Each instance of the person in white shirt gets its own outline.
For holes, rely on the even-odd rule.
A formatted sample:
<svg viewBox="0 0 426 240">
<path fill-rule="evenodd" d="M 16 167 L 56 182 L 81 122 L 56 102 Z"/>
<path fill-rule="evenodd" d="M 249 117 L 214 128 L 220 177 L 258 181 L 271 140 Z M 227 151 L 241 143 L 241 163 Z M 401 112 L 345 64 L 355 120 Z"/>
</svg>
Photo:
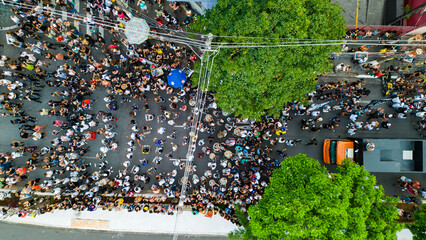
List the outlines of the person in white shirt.
<svg viewBox="0 0 426 240">
<path fill-rule="evenodd" d="M 19 17 L 18 17 L 15 15 L 10 15 L 11 20 L 16 24 L 19 26 L 20 25 L 20 21 Z"/>
</svg>

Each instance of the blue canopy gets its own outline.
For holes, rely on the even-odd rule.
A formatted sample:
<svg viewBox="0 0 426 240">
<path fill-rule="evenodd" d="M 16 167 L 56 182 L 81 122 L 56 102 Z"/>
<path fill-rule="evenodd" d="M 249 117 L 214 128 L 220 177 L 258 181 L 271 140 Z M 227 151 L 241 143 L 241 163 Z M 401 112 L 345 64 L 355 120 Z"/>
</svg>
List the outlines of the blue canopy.
<svg viewBox="0 0 426 240">
<path fill-rule="evenodd" d="M 175 88 L 179 88 L 183 86 L 187 79 L 186 74 L 183 70 L 179 69 L 174 69 L 169 73 L 167 77 L 168 83 L 171 86 Z"/>
</svg>

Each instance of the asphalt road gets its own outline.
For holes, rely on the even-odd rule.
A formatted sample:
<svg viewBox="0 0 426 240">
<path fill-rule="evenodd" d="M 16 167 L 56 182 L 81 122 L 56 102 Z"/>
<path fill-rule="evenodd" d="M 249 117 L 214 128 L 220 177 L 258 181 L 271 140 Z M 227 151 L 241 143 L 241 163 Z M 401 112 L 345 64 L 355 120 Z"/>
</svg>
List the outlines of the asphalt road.
<svg viewBox="0 0 426 240">
<path fill-rule="evenodd" d="M 129 233 L 86 230 L 67 229 L 59 228 L 51 228 L 40 226 L 21 224 L 16 224 L 0 222 L 0 239 L 3 240 L 58 240 L 58 239 L 65 240 L 102 240 L 106 239 L 123 240 L 169 240 L 173 239 L 173 235 L 159 234 L 151 234 Z M 179 235 L 179 239 L 191 239 L 214 240 L 228 239 L 224 237 L 204 236 L 199 236 Z"/>
<path fill-rule="evenodd" d="M 143 155 L 139 146 L 135 145 L 134 155 L 129 170 L 134 165 L 139 165 L 139 160 L 146 158 L 151 162 L 141 170 L 141 172 L 146 172 L 147 169 L 153 166 L 157 168 L 157 174 L 170 172 L 174 167 L 171 161 L 167 159 L 164 155 L 171 151 L 171 143 L 173 142 L 179 145 L 178 150 L 173 154 L 173 158 L 185 158 L 187 149 L 180 144 L 184 136 L 188 136 L 188 131 L 180 127 L 171 127 L 166 122 L 158 124 L 156 120 L 147 123 L 145 120 L 144 102 L 137 99 L 131 99 L 131 102 L 126 104 L 119 104 L 118 110 L 114 111 L 109 111 L 103 99 L 107 96 L 106 88 L 102 87 L 91 95 L 90 100 L 96 100 L 88 112 L 96 115 L 100 111 L 111 112 L 114 116 L 118 118 L 117 127 L 113 130 L 119 134 L 115 139 L 119 141 L 120 147 L 115 151 L 108 152 L 108 168 L 113 166 L 114 176 L 118 170 L 126 169 L 122 164 L 127 153 L 127 144 L 131 132 L 129 123 L 131 119 L 129 115 L 132 106 L 135 104 L 139 106 L 141 110 L 137 112 L 136 121 L 140 130 L 145 125 L 152 127 L 152 134 L 147 135 L 142 144 L 146 144 L 151 145 L 151 152 L 147 155 Z M 44 129 L 47 133 L 48 137 L 37 141 L 32 140 L 31 138 L 25 141 L 25 145 L 50 146 L 50 141 L 54 138 L 51 134 L 55 128 L 52 124 L 54 120 L 65 120 L 65 117 L 56 117 L 40 116 L 39 111 L 43 108 L 49 108 L 47 102 L 55 98 L 51 97 L 51 92 L 56 91 L 67 90 L 64 87 L 52 88 L 45 86 L 40 93 L 42 103 L 23 101 L 25 111 L 32 116 L 38 118 L 37 125 L 43 125 L 47 123 L 48 127 Z M 2 136 L 9 136 L 0 139 L 0 149 L 3 151 L 12 151 L 9 145 L 12 140 L 20 141 L 18 126 L 10 123 L 12 117 L 0 118 L 0 123 Z M 85 164 L 92 164 L 88 171 L 95 171 L 94 164 L 99 162 L 96 158 L 96 153 L 100 153 L 101 141 L 104 137 L 97 134 L 97 139 L 91 140 L 89 152 L 83 158 Z M 177 112 L 178 110 L 173 111 L 168 106 L 170 102 L 167 101 L 171 96 L 160 90 L 160 94 L 167 100 L 164 104 L 156 104 L 154 101 L 154 95 L 151 91 L 146 94 L 150 108 L 149 113 L 158 116 L 160 113 L 160 106 L 163 105 L 173 112 Z M 150 161 L 155 157 L 155 145 L 152 143 L 154 138 L 165 140 L 163 157 L 163 161 L 158 166 Z M 2 50 L 2 54 L 16 59 L 23 50 L 6 45 L 5 38 L 1 38 L 0 43 L 5 46 Z M 47 170 L 43 169 L 39 169 L 28 173 L 29 179 L 43 177 Z M 1 11 L 3 21 L 1 26 L 13 26 L 7 11 Z M 176 120 L 177 126 L 181 126 L 190 114 L 189 110 L 185 112 L 180 112 L 181 116 Z M 60 61 L 58 60 L 50 65 L 46 70 L 51 73 L 56 70 L 58 66 L 64 64 L 64 60 Z M 93 55 L 97 61 L 105 58 L 105 54 L 98 50 L 92 49 Z M 80 32 L 87 33 L 94 37 L 96 35 L 88 32 L 86 25 L 80 23 L 79 28 Z M 24 166 L 27 158 L 20 158 L 15 161 L 15 166 Z M 177 131 L 177 139 L 172 141 L 166 137 L 174 131 Z M 163 135 L 157 135 L 156 129 L 161 126 L 167 129 Z M 112 35 L 105 30 L 103 34 L 107 42 L 111 41 Z M 184 14 L 178 11 L 175 15 L 180 19 L 184 17 Z M 80 5 L 79 12 L 85 14 L 85 7 Z M 125 97 L 116 95 L 116 101 L 119 102 Z M 164 9 L 169 12 L 173 12 L 167 4 Z M 98 127 L 104 127 L 104 122 L 97 120 L 99 123 Z M 149 14 L 153 18 L 155 14 L 152 10 Z M 54 53 L 64 52 L 58 48 Z M 179 171 L 178 177 L 182 175 L 184 171 Z M 6 87 L 2 87 L 2 92 L 7 91 Z M 81 76 L 88 78 L 89 74 Z M 26 183 L 22 182 L 17 186 L 20 186 Z M 155 182 L 152 177 L 151 184 Z M 178 103 L 178 108 L 183 105 Z M 1 31 L 2 35 L 7 31 Z M 63 20 L 68 17 L 62 16 Z M 48 39 L 43 36 L 43 40 Z M 36 55 L 38 58 L 43 56 Z M 95 130 L 98 128 L 94 128 L 90 130 Z M 203 167 L 199 170 L 203 171 Z M 122 69 L 123 72 L 127 71 Z"/>
</svg>

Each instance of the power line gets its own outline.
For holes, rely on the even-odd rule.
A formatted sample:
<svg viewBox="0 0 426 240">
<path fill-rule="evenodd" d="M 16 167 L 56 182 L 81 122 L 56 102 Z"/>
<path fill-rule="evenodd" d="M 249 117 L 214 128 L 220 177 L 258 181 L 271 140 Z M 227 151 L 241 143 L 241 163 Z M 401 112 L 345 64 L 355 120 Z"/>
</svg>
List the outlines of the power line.
<svg viewBox="0 0 426 240">
<path fill-rule="evenodd" d="M 165 35 L 166 36 L 171 36 L 174 38 L 168 38 L 169 41 L 173 41 L 179 43 L 190 45 L 198 46 L 199 47 L 204 46 L 204 42 L 200 40 L 197 40 L 181 36 L 178 36 L 160 32 L 154 31 L 150 31 L 152 37 L 153 35 L 158 35 L 162 37 Z M 48 8 L 44 7 L 42 9 L 51 11 L 51 14 L 61 17 L 63 13 L 66 13 L 69 18 L 80 21 L 84 19 L 84 15 L 81 15 L 75 16 L 66 12 L 57 10 L 53 11 Z M 117 28 L 120 30 L 125 30 L 125 28 L 118 25 L 121 22 L 118 22 L 118 24 L 108 21 L 104 21 L 98 22 L 96 20 L 94 25 L 105 27 L 106 26 L 112 28 Z M 33 8 L 31 7 L 25 7 L 19 6 L 23 8 L 30 10 L 34 10 L 38 7 L 37 6 Z M 81 25 L 93 26 L 89 23 L 90 22 L 86 23 L 82 22 Z M 10 6 L 16 6 L 16 4 L 10 4 L 6 3 L 3 5 Z M 129 30 L 127 31 L 131 31 L 133 30 Z"/>
<path fill-rule="evenodd" d="M 172 41 L 183 44 L 190 45 L 194 45 L 199 47 L 204 46 L 204 43 L 200 40 L 194 40 L 189 38 L 185 38 L 180 36 L 176 36 L 164 33 L 154 31 L 150 31 L 151 36 L 160 35 L 158 36 L 166 38 L 162 35 L 171 36 L 172 36 L 176 39 L 168 38 L 167 39 L 167 40 Z M 105 21 L 103 22 L 97 22 L 93 25 L 101 26 L 105 27 L 105 26 L 113 28 L 116 28 L 120 30 L 125 30 L 125 28 L 113 23 L 112 24 L 108 24 L 104 23 Z M 50 12 L 54 15 L 61 17 L 62 17 L 63 10 L 60 14 L 59 12 L 61 11 L 58 11 L 54 12 Z M 79 17 L 76 17 L 72 15 L 68 15 L 69 18 L 76 20 L 83 20 Z M 84 22 L 79 25 L 82 25 L 93 26 L 89 23 L 84 23 Z M 34 10 L 35 8 L 24 7 L 30 10 Z M 4 4 L 4 5 L 15 6 L 15 5 L 8 4 Z M 129 30 L 127 31 L 131 31 L 133 30 Z M 45 9 L 47 8 L 42 8 Z"/>
<path fill-rule="evenodd" d="M 44 7 L 42 7 L 42 9 L 51 11 L 51 15 L 52 14 L 55 16 L 62 17 L 63 15 L 61 14 L 65 13 L 67 14 L 67 18 L 70 18 L 79 21 L 83 21 L 84 23 L 84 17 L 77 17 L 72 14 L 69 13 L 64 11 L 56 11 L 58 10 L 53 11 L 48 8 Z M 98 20 L 94 19 L 95 24 L 103 26 L 115 27 L 116 23 L 109 22 L 109 21 Z M 35 9 L 40 6 L 37 6 L 33 8 L 29 7 L 25 7 L 19 6 L 22 8 L 29 10 L 35 10 Z M 16 6 L 17 5 L 4 3 L 3 5 L 7 6 L 11 6 L 16 7 Z M 90 19 L 94 17 L 86 17 L 86 18 Z M 111 23 L 109 24 L 105 24 L 104 22 Z M 102 21 L 100 22 L 95 22 L 97 21 Z"/>
<path fill-rule="evenodd" d="M 281 47 L 291 47 L 312 46 L 326 46 L 337 45 L 341 45 L 345 44 L 344 42 L 336 43 L 302 43 L 294 42 L 296 43 L 288 44 L 278 44 L 264 45 L 234 45 L 228 46 L 230 45 L 223 46 L 223 48 L 262 48 Z M 394 44 L 392 45 L 405 46 L 417 46 L 422 47 L 425 45 L 423 44 L 418 43 L 420 44 L 400 43 L 402 44 L 397 43 L 399 44 Z M 376 43 L 373 45 L 382 46 L 388 46 L 392 44 L 380 43 Z M 349 45 L 359 45 L 361 46 L 366 44 L 364 43 L 352 43 Z"/>
<path fill-rule="evenodd" d="M 112 25 L 121 23 L 117 20 L 107 20 L 94 16 L 87 17 L 89 16 L 85 16 L 80 13 L 75 13 L 73 14 L 69 12 L 48 7 L 41 7 L 44 11 L 48 10 L 57 15 L 59 14 L 62 16 L 63 13 L 65 13 L 70 17 L 76 19 L 81 20 L 85 17 L 93 19 L 97 24 L 102 24 L 102 22 L 106 22 Z M 156 20 L 151 18 L 150 17 L 139 12 L 138 13 L 143 16 L 143 19 L 147 21 L 151 24 L 156 26 L 151 26 L 149 27 L 160 29 L 172 31 L 179 33 L 185 33 L 198 35 L 202 35 L 203 34 L 194 33 L 179 31 L 172 29 L 171 29 L 164 27 L 158 27 L 158 24 Z M 31 7 L 31 5 L 23 4 L 12 2 L 5 0 L 7 1 L 1 2 L 5 5 L 22 8 L 24 9 L 31 10 L 35 10 L 35 8 L 40 8 L 40 6 L 37 6 Z M 77 19 L 79 18 L 72 17 L 73 15 L 77 16 L 83 18 L 81 19 Z M 128 7 L 131 9 L 133 8 Z"/>
<path fill-rule="evenodd" d="M 300 43 L 304 46 L 338 45 L 343 44 L 342 42 L 345 41 L 346 44 L 359 45 L 366 45 L 361 43 L 365 43 L 377 45 L 389 45 L 385 43 L 381 44 L 379 40 L 341 40 L 317 39 L 307 39 L 285 38 L 276 38 L 256 37 L 234 36 L 214 36 L 212 37 L 221 37 L 244 38 L 273 39 L 285 39 L 290 40 L 301 41 L 303 42 L 285 42 L 269 43 L 261 42 L 263 43 L 243 42 L 239 43 L 233 42 L 212 42 L 216 47 L 218 44 L 225 45 L 223 48 L 249 48 L 253 47 L 257 48 L 264 47 L 280 47 L 301 46 Z M 204 41 L 176 35 L 154 31 L 150 31 L 151 35 L 170 36 L 174 38 L 168 38 L 169 41 L 173 41 L 185 44 L 189 46 L 192 45 L 200 47 L 204 45 Z M 118 27 L 117 24 L 111 21 L 100 19 L 102 20 L 98 20 L 93 16 L 85 18 L 93 19 L 95 24 L 99 26 L 105 26 L 113 28 L 117 28 L 121 30 L 126 29 L 123 27 Z M 48 10 L 52 12 L 52 14 L 62 16 L 63 13 L 66 13 L 68 17 L 79 21 L 84 19 L 84 16 L 80 14 L 76 17 L 72 14 L 63 11 L 53 10 L 43 7 L 42 9 Z M 396 45 L 413 46 L 421 46 L 418 44 L 409 44 L 399 43 Z M 19 5 L 19 7 L 28 9 L 33 10 L 37 8 L 23 7 Z M 171 31 L 176 32 L 175 30 L 162 27 L 158 29 L 166 29 Z M 15 6 L 18 5 L 13 3 L 4 5 Z M 194 34 L 192 33 L 179 31 L 178 33 L 183 34 L 181 33 Z M 404 42 L 409 40 L 399 40 L 400 42 Z M 426 42 L 426 40 L 421 40 L 418 42 Z M 323 44 L 326 42 L 330 42 L 332 44 Z M 82 23 L 88 25 L 92 25 L 89 23 Z M 306 43 L 308 42 L 315 42 L 313 43 Z"/>
<path fill-rule="evenodd" d="M 418 43 L 409 43 L 409 40 L 397 40 L 399 43 L 394 43 L 395 40 L 389 40 L 393 43 L 382 43 L 382 41 L 376 40 L 341 40 L 319 39 L 307 39 L 285 38 L 248 37 L 240 36 L 218 36 L 213 35 L 213 37 L 251 38 L 264 39 L 281 39 L 294 40 L 289 42 L 240 42 L 242 43 L 234 42 L 212 42 L 212 46 L 217 47 L 220 45 L 224 48 L 255 48 L 288 47 L 315 46 L 324 46 L 348 44 L 353 45 L 363 45 L 370 44 L 379 46 L 383 46 L 391 44 L 402 46 L 424 46 L 420 43 L 426 42 L 426 40 L 415 41 Z M 89 19 L 88 23 L 82 23 L 82 25 L 93 25 L 89 22 L 93 19 L 94 25 L 105 27 L 105 26 L 120 30 L 125 30 L 125 28 L 119 26 L 120 22 L 117 24 L 112 21 L 104 20 L 97 20 L 97 18 L 93 16 L 87 17 L 82 17 L 85 15 L 78 14 L 77 17 L 70 13 L 53 9 L 42 7 L 43 10 L 47 10 L 51 12 L 51 14 L 62 17 L 62 13 L 66 13 L 69 18 L 79 21 L 84 20 L 84 18 Z M 150 31 L 151 38 L 157 38 L 160 40 L 165 40 L 187 45 L 188 46 L 204 47 L 206 43 L 202 40 L 197 40 L 183 36 L 155 31 Z M 40 7 L 39 5 L 33 8 L 19 5 L 14 3 L 3 2 L 4 5 L 13 6 L 31 10 L 35 10 Z M 178 32 L 180 33 L 193 34 L 188 32 Z M 167 28 L 159 28 L 163 30 Z M 167 29 L 175 32 L 175 30 Z M 133 31 L 128 29 L 127 31 Z"/>
<path fill-rule="evenodd" d="M 2 1 L 3 5 L 15 7 L 30 10 L 36 10 L 43 9 L 45 12 L 48 11 L 52 12 L 52 14 L 58 15 L 58 14 L 62 16 L 63 12 L 64 13 L 69 17 L 73 16 L 77 16 L 83 18 L 79 20 L 83 20 L 84 18 L 85 17 L 94 19 L 96 21 L 106 22 L 112 24 L 116 24 L 120 22 L 116 20 L 107 20 L 100 18 L 96 16 L 92 16 L 88 17 L 87 15 L 85 16 L 77 12 L 78 13 L 73 13 L 61 10 L 58 10 L 54 8 L 52 8 L 48 6 L 47 7 L 36 5 L 33 6 L 35 7 L 30 7 L 34 5 L 32 5 L 23 4 L 12 2 L 5 0 L 7 1 Z"/>
</svg>

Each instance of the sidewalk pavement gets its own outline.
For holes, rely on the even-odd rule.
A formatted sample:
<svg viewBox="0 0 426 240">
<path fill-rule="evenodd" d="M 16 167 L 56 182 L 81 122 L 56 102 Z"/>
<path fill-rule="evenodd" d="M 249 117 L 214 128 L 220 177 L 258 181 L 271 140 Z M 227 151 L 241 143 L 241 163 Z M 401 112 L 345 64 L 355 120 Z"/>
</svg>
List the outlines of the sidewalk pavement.
<svg viewBox="0 0 426 240">
<path fill-rule="evenodd" d="M 39 215 L 34 218 L 30 216 L 23 218 L 18 217 L 17 214 L 2 220 L 6 222 L 38 225 L 42 225 L 48 227 L 53 227 L 75 229 L 84 229 L 120 232 L 149 233 L 154 234 L 174 234 L 176 215 L 172 216 L 168 215 L 140 212 L 114 211 L 98 210 L 91 212 L 86 211 L 80 212 L 72 210 L 55 210 L 54 213 L 47 213 Z M 231 231 L 237 228 L 237 226 L 221 217 L 216 215 L 211 218 L 206 217 L 200 214 L 195 216 L 189 211 L 185 211 L 178 216 L 176 230 L 177 234 L 192 235 L 226 236 Z"/>
<path fill-rule="evenodd" d="M 401 230 L 403 231 L 397 232 L 397 239 L 400 240 L 412 240 L 413 238 L 413 234 L 409 231 L 411 230 L 406 229 Z"/>
<path fill-rule="evenodd" d="M 176 215 L 171 216 L 167 215 L 147 213 L 143 212 L 112 211 L 98 210 L 91 212 L 84 211 L 80 212 L 72 210 L 55 210 L 55 213 L 48 213 L 40 215 L 34 218 L 28 216 L 24 218 L 20 218 L 16 214 L 6 219 L 0 220 L 4 222 L 39 225 L 47 227 L 53 227 L 73 229 L 82 229 L 99 230 L 115 232 L 149 233 L 152 234 L 174 234 Z M 216 215 L 211 218 L 207 218 L 200 214 L 195 216 L 189 211 L 185 211 L 178 216 L 178 223 L 176 227 L 176 232 L 183 235 L 214 236 L 226 236 L 231 231 L 237 228 L 237 226 L 219 216 Z M 397 233 L 397 240 L 407 240 L 412 239 L 412 234 L 407 228 Z"/>
</svg>

